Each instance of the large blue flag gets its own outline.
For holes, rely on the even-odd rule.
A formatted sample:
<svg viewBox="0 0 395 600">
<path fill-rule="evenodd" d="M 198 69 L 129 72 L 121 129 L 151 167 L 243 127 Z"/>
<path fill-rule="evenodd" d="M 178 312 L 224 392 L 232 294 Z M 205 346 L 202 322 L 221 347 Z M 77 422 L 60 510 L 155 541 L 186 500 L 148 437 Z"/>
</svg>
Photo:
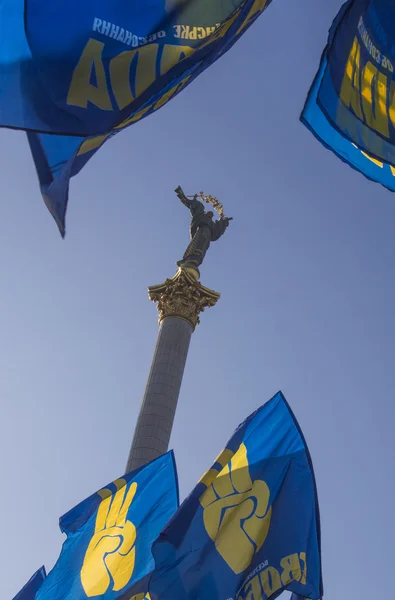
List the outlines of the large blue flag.
<svg viewBox="0 0 395 600">
<path fill-rule="evenodd" d="M 301 431 L 283 395 L 280 392 L 239 426 L 221 454 L 177 512 L 154 545 L 155 568 L 149 584 L 151 600 L 200 600 L 204 598 L 224 600 L 260 600 L 277 597 L 283 590 L 289 590 L 302 598 L 320 599 L 322 595 L 319 513 L 316 488 L 310 456 Z"/>
<path fill-rule="evenodd" d="M 154 565 L 151 549 L 152 544 L 178 507 L 178 486 L 173 454 L 169 452 L 141 468 L 115 481 L 81 503 L 60 519 L 60 527 L 67 535 L 60 557 L 37 594 L 35 600 L 85 600 L 89 598 L 99 598 L 103 600 L 129 600 L 134 596 L 142 599 L 147 589 L 147 579 Z"/>
<path fill-rule="evenodd" d="M 116 126 L 133 116 L 148 102 L 155 103 L 162 98 L 168 85 L 183 81 L 188 73 L 188 82 L 223 54 L 249 26 L 272 0 L 103 0 L 98 4 L 96 0 L 56 0 L 0 0 L 0 125 L 45 133 L 86 136 L 108 133 Z"/>
<path fill-rule="evenodd" d="M 109 138 L 156 111 L 177 95 L 201 73 L 232 47 L 269 4 L 272 0 L 102 0 L 99 9 L 95 1 L 63 0 L 55 3 L 43 0 L 26 0 L 25 27 L 20 26 L 21 45 L 28 55 L 23 61 L 14 56 L 10 71 L 0 65 L 0 76 L 5 80 L 0 89 L 0 124 L 29 130 L 29 139 L 44 199 L 64 236 L 69 181 Z M 5 3 L 4 15 L 17 12 L 17 7 L 24 0 L 0 0 L 0 4 Z M 12 48 L 16 41 L 8 34 L 5 39 Z"/>
<path fill-rule="evenodd" d="M 34 600 L 38 591 L 42 585 L 46 577 L 46 572 L 44 566 L 43 566 L 35 573 L 27 583 L 13 599 L 14 600 Z"/>
<path fill-rule="evenodd" d="M 391 165 L 378 160 L 366 153 L 355 144 L 341 134 L 328 120 L 317 101 L 317 94 L 327 62 L 325 51 L 321 60 L 320 70 L 317 74 L 308 96 L 301 116 L 301 120 L 324 146 L 336 154 L 340 159 L 371 180 L 380 183 L 391 191 L 395 191 L 395 167 Z"/>
<path fill-rule="evenodd" d="M 330 30 L 328 44 L 324 52 L 319 71 L 311 89 L 301 119 L 322 142 L 344 160 L 371 179 L 381 183 L 390 189 L 394 190 L 395 137 L 395 4 L 386 0 L 348 0 L 341 9 Z"/>
</svg>

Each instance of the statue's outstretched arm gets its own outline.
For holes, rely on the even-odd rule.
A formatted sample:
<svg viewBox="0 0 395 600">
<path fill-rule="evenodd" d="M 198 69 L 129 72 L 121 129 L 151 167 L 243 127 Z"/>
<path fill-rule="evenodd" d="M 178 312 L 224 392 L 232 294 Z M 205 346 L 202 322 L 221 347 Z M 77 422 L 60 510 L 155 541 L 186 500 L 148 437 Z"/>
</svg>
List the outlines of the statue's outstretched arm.
<svg viewBox="0 0 395 600">
<path fill-rule="evenodd" d="M 200 214 L 204 214 L 205 211 L 203 203 L 197 200 L 199 194 L 194 195 L 193 199 L 189 199 L 185 194 L 180 185 L 175 191 L 182 203 L 190 209 L 192 216 L 195 216 Z"/>
<path fill-rule="evenodd" d="M 191 207 L 191 200 L 187 198 L 187 197 L 181 187 L 182 186 L 178 186 L 175 190 L 176 193 L 178 197 L 184 205 L 190 209 Z"/>
</svg>

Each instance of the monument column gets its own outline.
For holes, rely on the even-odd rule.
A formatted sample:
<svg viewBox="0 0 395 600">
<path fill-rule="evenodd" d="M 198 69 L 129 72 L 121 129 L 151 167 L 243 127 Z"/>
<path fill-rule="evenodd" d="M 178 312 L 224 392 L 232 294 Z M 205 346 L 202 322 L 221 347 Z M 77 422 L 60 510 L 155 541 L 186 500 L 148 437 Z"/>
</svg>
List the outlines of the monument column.
<svg viewBox="0 0 395 600">
<path fill-rule="evenodd" d="M 197 268 L 181 266 L 174 277 L 161 284 L 147 288 L 150 299 L 157 304 L 160 325 L 157 342 L 138 420 L 126 468 L 126 473 L 138 468 L 167 452 L 187 356 L 192 333 L 199 322 L 199 314 L 206 308 L 215 305 L 220 296 L 218 293 L 205 287 L 199 283 L 199 272 Z"/>
</svg>

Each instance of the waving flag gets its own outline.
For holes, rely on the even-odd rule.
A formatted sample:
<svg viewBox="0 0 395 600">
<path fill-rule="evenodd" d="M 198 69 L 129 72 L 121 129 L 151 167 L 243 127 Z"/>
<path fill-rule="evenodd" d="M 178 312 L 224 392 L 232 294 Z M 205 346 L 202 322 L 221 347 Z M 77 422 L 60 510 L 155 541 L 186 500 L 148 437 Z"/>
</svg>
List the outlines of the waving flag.
<svg viewBox="0 0 395 600">
<path fill-rule="evenodd" d="M 319 71 L 308 96 L 301 119 L 320 141 L 346 162 L 369 178 L 382 184 L 391 190 L 395 190 L 395 89 L 395 5 L 387 0 L 349 0 L 342 8 L 335 20 L 330 31 L 328 44 L 322 58 Z"/>
<path fill-rule="evenodd" d="M 94 0 L 59 0 L 55 3 L 48 0 L 1 0 L 0 41 L 0 125 L 44 133 L 55 133 L 64 135 L 87 136 L 109 133 L 113 128 L 136 115 L 137 111 L 163 99 L 164 94 L 187 77 L 189 81 L 222 55 L 244 32 L 272 0 L 131 0 L 102 0 L 99 4 Z"/>
<path fill-rule="evenodd" d="M 395 167 L 378 160 L 358 148 L 357 145 L 351 142 L 336 130 L 336 129 L 328 120 L 317 102 L 317 91 L 319 87 L 326 64 L 325 54 L 322 59 L 320 69 L 317 75 L 308 97 L 301 116 L 301 120 L 311 131 L 320 142 L 328 149 L 332 150 L 339 158 L 369 179 L 381 184 L 390 190 L 395 192 Z"/>
<path fill-rule="evenodd" d="M 46 577 L 46 572 L 44 567 L 41 567 L 31 578 L 28 582 L 22 589 L 12 600 L 34 600 L 37 592 L 42 585 Z"/>
<path fill-rule="evenodd" d="M 208 598 L 227 600 L 260 600 L 277 597 L 283 590 L 289 590 L 303 598 L 319 599 L 322 595 L 319 518 L 317 496 L 310 456 L 300 429 L 283 395 L 279 392 L 275 397 L 253 414 L 237 429 L 225 448 L 171 520 L 153 547 L 155 567 L 149 586 L 151 600 L 186 600 Z"/>
<path fill-rule="evenodd" d="M 102 144 L 115 134 L 159 109 L 188 85 L 203 71 L 230 49 L 269 4 L 271 0 L 132 0 L 104 0 L 98 4 L 93 0 L 57 0 L 0 0 L 0 125 L 28 130 L 29 137 L 44 199 L 63 235 L 70 176 L 76 175 Z M 68 137 L 76 136 L 71 142 Z"/>
<path fill-rule="evenodd" d="M 139 600 L 144 598 L 147 587 L 147 579 L 154 565 L 151 549 L 153 542 L 178 507 L 178 492 L 175 466 L 172 451 L 141 468 L 115 481 L 81 503 L 60 519 L 60 529 L 68 535 L 57 563 L 36 595 L 35 600 L 85 600 L 89 598 L 99 598 L 103 600 L 129 600 L 134 596 Z"/>
</svg>

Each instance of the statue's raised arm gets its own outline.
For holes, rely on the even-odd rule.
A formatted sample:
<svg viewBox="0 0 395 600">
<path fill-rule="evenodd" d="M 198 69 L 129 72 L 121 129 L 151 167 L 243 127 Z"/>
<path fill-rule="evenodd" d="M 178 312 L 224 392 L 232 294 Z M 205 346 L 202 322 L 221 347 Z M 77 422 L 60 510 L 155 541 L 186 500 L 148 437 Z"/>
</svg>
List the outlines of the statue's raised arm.
<svg viewBox="0 0 395 600">
<path fill-rule="evenodd" d="M 175 190 L 175 192 L 183 204 L 189 208 L 190 208 L 191 202 L 191 200 L 187 198 L 187 197 L 181 187 L 182 186 L 178 186 Z"/>
<path fill-rule="evenodd" d="M 188 198 L 185 194 L 180 185 L 175 191 L 178 197 L 185 206 L 190 210 L 192 218 L 195 218 L 204 215 L 205 211 L 203 203 L 197 200 L 198 194 L 194 195 L 193 199 Z"/>
</svg>

